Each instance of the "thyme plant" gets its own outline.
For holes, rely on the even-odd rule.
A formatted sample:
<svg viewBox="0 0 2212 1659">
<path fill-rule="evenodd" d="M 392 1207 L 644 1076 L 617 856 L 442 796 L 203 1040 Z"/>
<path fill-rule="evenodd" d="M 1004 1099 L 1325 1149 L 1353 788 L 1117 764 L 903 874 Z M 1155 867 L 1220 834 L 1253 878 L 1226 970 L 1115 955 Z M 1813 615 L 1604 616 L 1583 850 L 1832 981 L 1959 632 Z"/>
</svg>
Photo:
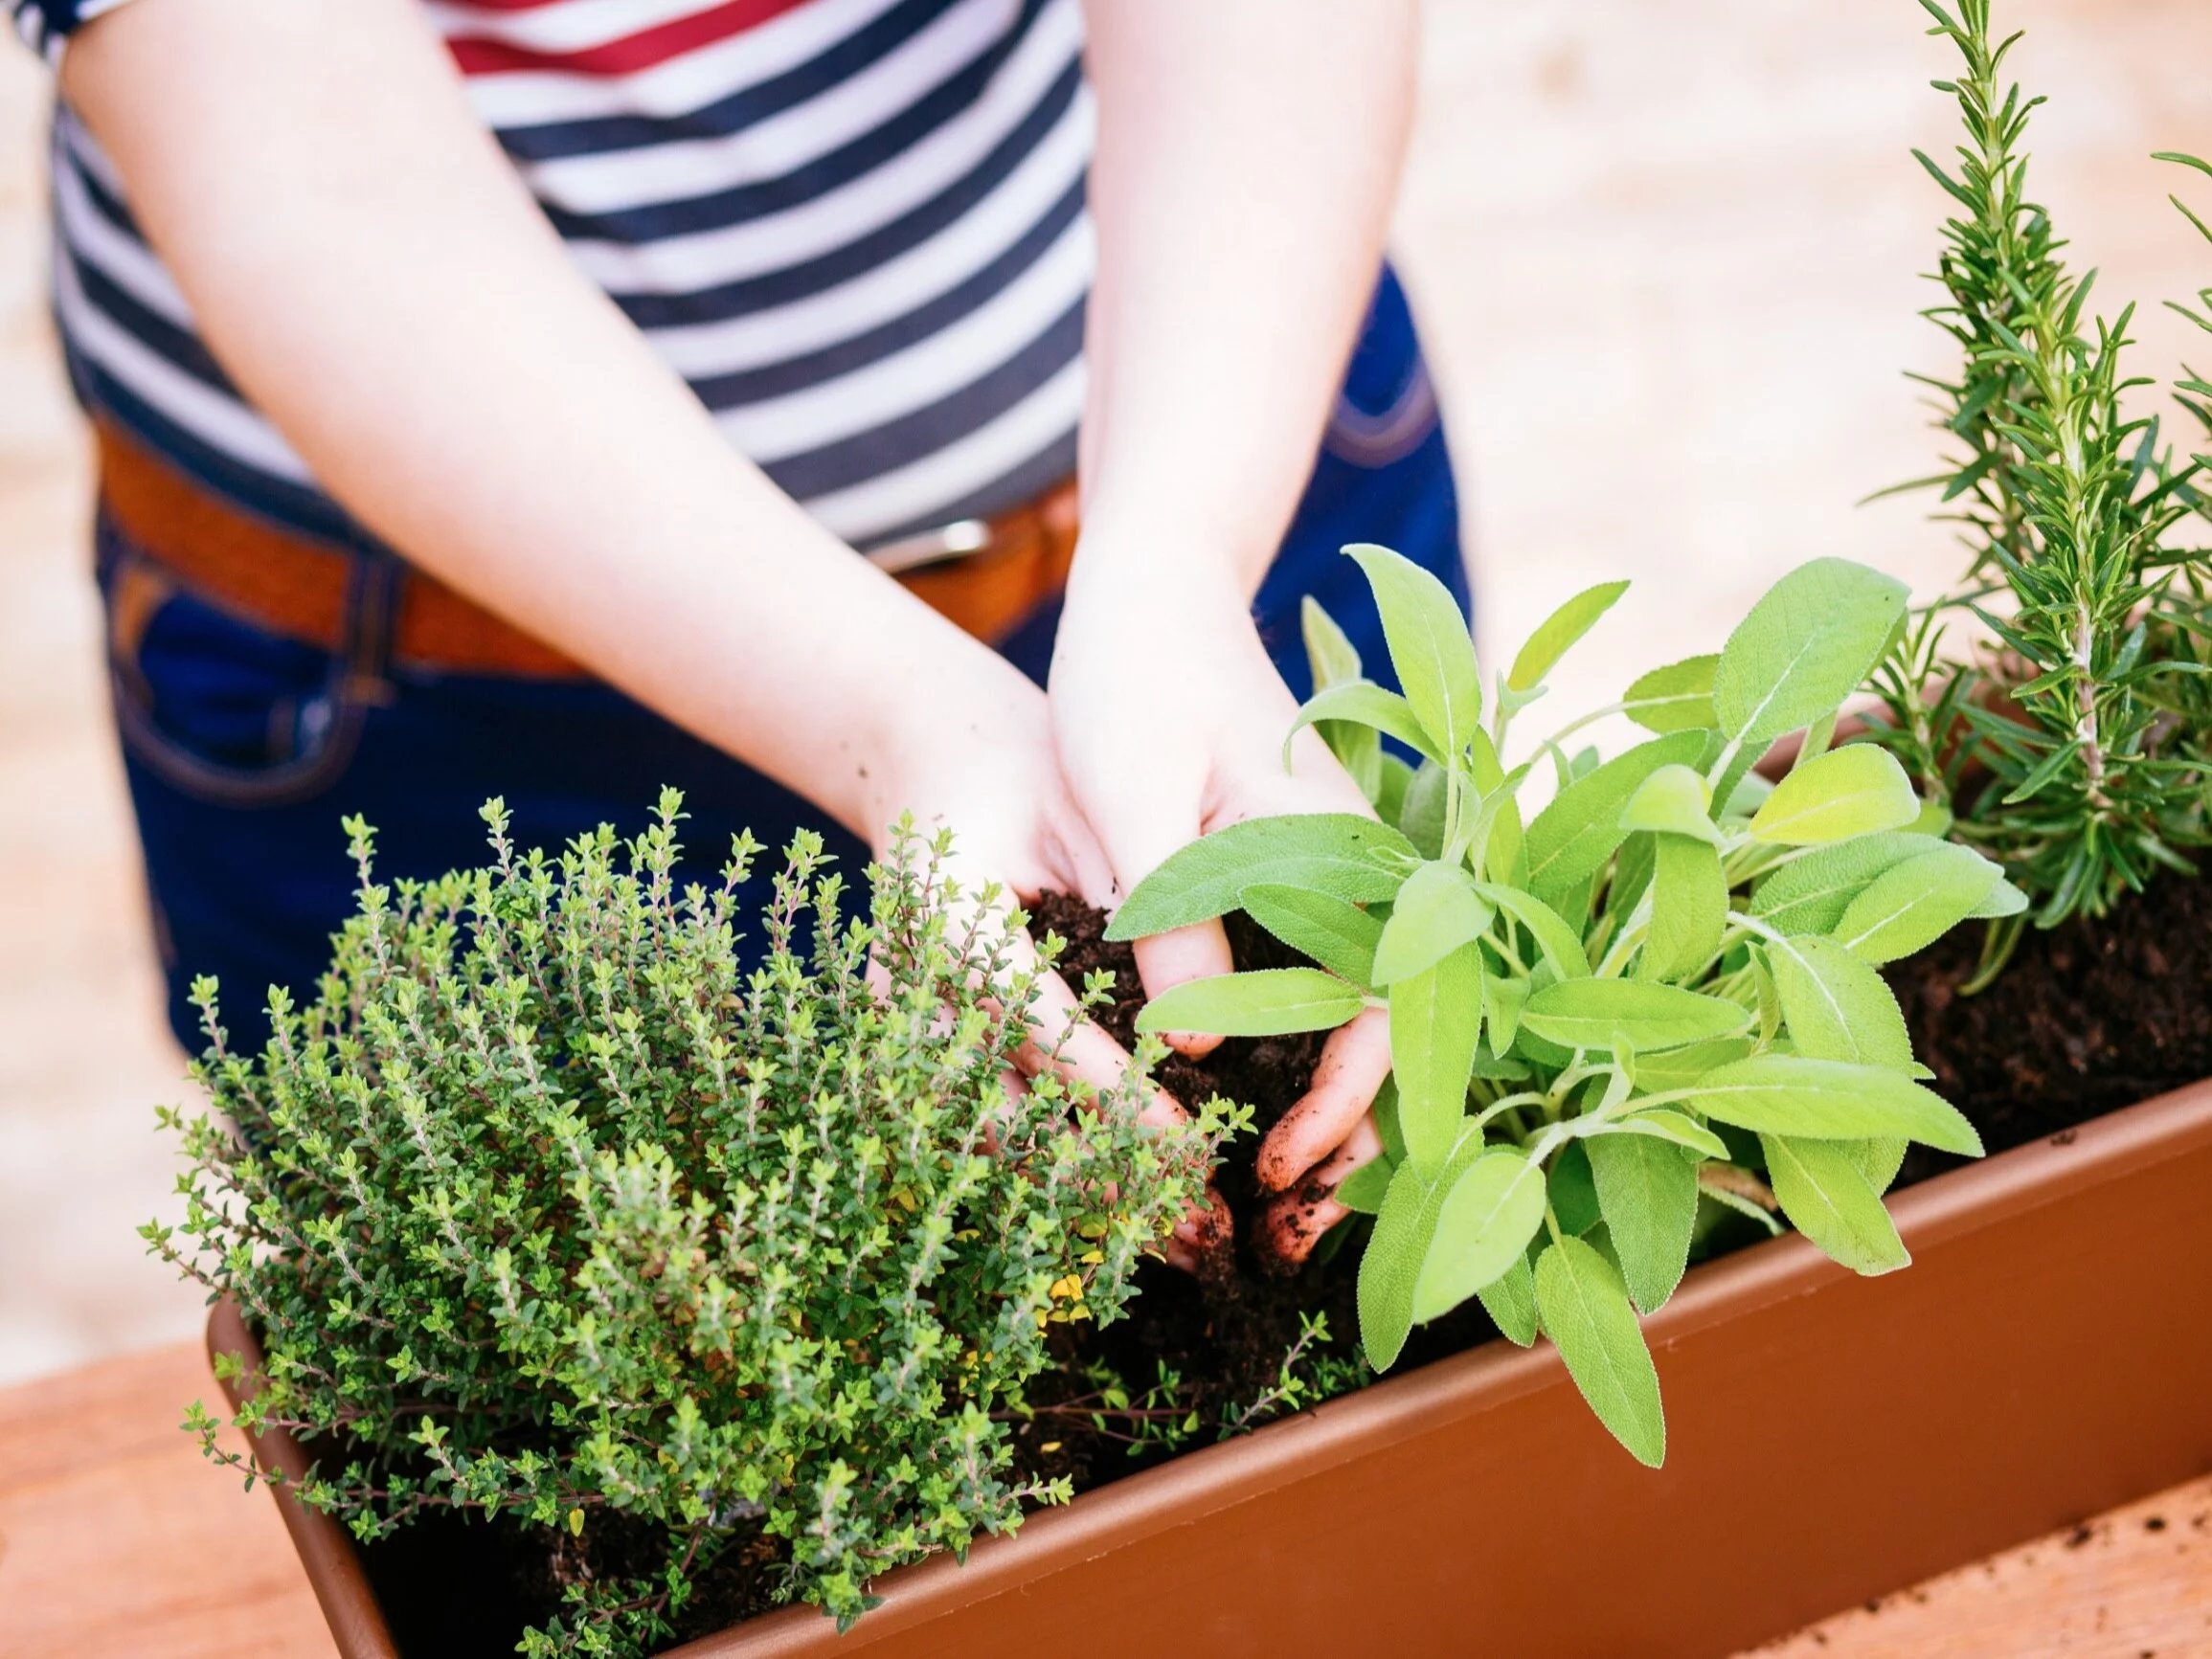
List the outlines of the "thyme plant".
<svg viewBox="0 0 2212 1659">
<path fill-rule="evenodd" d="M 1952 450 L 1939 475 L 1904 487 L 1937 486 L 1970 555 L 1965 588 L 1940 607 L 1969 606 L 1998 642 L 1998 654 L 1975 668 L 1943 662 L 1933 614 L 1910 631 L 1875 683 L 1887 706 L 1883 734 L 1932 800 L 1958 813 L 1957 834 L 1997 857 L 2036 900 L 2035 921 L 2047 928 L 2078 912 L 2096 915 L 2160 867 L 2190 870 L 2185 851 L 2205 841 L 2205 694 L 2193 678 L 2206 672 L 2204 594 L 2168 535 L 2196 506 L 2201 459 L 2178 463 L 2160 445 L 2158 421 L 2126 413 L 2127 395 L 2152 382 L 2123 373 L 2133 306 L 2109 321 L 2089 311 L 2094 276 L 2069 273 L 2047 212 L 2027 196 L 2025 133 L 2038 103 L 2003 78 L 2003 61 L 2020 36 L 1992 37 L 1989 0 L 1921 1 L 1962 59 L 1962 73 L 1935 85 L 1955 99 L 1965 131 L 1952 169 L 1913 153 L 1954 202 L 1936 276 L 1947 299 L 1927 313 L 1960 348 L 1956 379 L 1926 378 Z M 1987 769 L 1988 782 L 1961 793 L 1968 768 Z M 2000 961 L 2010 937 L 1998 930 L 1991 962 Z"/>
<path fill-rule="evenodd" d="M 966 902 L 940 867 L 945 846 L 902 831 L 891 862 L 870 871 L 868 915 L 840 920 L 840 883 L 811 834 L 795 840 L 765 916 L 766 960 L 740 974 L 733 894 L 757 849 L 740 837 L 718 889 L 674 886 L 680 796 L 666 794 L 654 827 L 626 844 L 602 828 L 553 859 L 513 847 L 500 802 L 485 807 L 493 863 L 427 883 L 376 883 L 370 829 L 351 822 L 360 906 L 310 1006 L 271 992 L 273 1037 L 258 1058 L 227 1050 L 211 981 L 198 987 L 211 1046 L 195 1069 L 216 1110 L 192 1121 L 166 1112 L 189 1157 L 184 1225 L 145 1229 L 153 1249 L 249 1315 L 267 1357 L 238 1427 L 291 1430 L 320 1460 L 298 1494 L 372 1541 L 432 1510 L 515 1516 L 581 1546 L 618 1515 L 665 1535 L 665 1563 L 644 1577 L 581 1576 L 527 1653 L 637 1654 L 669 1634 L 697 1576 L 724 1547 L 764 1535 L 783 1551 L 781 1589 L 849 1622 L 875 1572 L 1018 1524 L 1024 1503 L 1065 1501 L 1068 1487 L 1015 1476 L 1004 1408 L 1045 1365 L 1050 1325 L 1119 1313 L 1136 1266 L 1205 1188 L 1218 1116 L 1174 1131 L 1140 1126 L 1139 1075 L 1113 1096 L 1075 1095 L 1048 1071 L 1025 1090 L 1004 1082 L 1029 1035 L 1037 973 L 1016 967 L 1007 925 Z M 268 1480 L 274 1472 L 218 1448 L 215 1419 L 194 1410 L 208 1454 Z"/>
<path fill-rule="evenodd" d="M 1200 978 L 1151 1000 L 1139 1028 L 1255 1035 L 1335 1028 L 1370 1007 L 1388 1009 L 1392 1075 L 1377 1110 L 1387 1152 L 1343 1183 L 1338 1199 L 1375 1218 L 1357 1281 L 1362 1347 L 1377 1370 L 1396 1360 L 1411 1327 L 1478 1296 L 1504 1334 L 1524 1346 L 1548 1334 L 1593 1411 L 1637 1458 L 1658 1466 L 1665 1449 L 1659 1384 L 1637 1320 L 1670 1297 L 1700 1228 L 1729 1208 L 1780 1212 L 1838 1262 L 1871 1275 L 1908 1260 L 1881 1199 L 1910 1139 L 1969 1155 L 1981 1150 L 1973 1127 L 1921 1084 L 1901 1013 L 1876 968 L 1923 947 L 1967 917 L 2017 913 L 2025 901 L 1988 859 L 1950 841 L 1894 756 L 1875 744 L 1830 747 L 1838 706 L 1857 689 L 1904 619 L 1904 586 L 1846 561 L 1817 560 L 1782 578 L 1719 652 L 1648 673 L 1617 703 L 1544 738 L 1521 764 L 1505 766 L 1514 721 L 1546 691 L 1545 676 L 1625 590 L 1614 583 L 1576 595 L 1535 633 L 1486 702 L 1468 632 L 1442 584 L 1387 549 L 1351 547 L 1375 593 L 1402 696 L 1372 684 L 1326 617 L 1310 617 L 1319 687 L 1293 729 L 1318 722 L 1366 784 L 1380 816 L 1309 815 L 1249 820 L 1190 842 L 1137 886 L 1109 936 L 1140 937 L 1240 908 L 1317 965 Z M 1610 712 L 1625 712 L 1655 735 L 1609 761 L 1565 747 L 1572 732 Z M 1749 769 L 1777 739 L 1803 732 L 1794 766 L 1771 788 Z M 1557 795 L 1524 821 L 1520 795 L 1540 765 L 1557 774 Z M 1417 771 L 1378 755 L 1383 735 L 1423 757 Z"/>
</svg>

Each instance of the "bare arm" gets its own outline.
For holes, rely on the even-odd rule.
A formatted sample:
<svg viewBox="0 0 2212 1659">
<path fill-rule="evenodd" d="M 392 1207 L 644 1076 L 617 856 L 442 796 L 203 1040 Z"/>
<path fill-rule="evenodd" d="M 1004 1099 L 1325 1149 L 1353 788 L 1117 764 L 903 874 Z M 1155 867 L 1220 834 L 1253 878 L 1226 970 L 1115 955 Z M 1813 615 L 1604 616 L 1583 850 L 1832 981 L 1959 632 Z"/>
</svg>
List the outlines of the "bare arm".
<svg viewBox="0 0 2212 1659">
<path fill-rule="evenodd" d="M 1301 733 L 1291 776 L 1277 758 L 1295 706 L 1257 637 L 1248 606 L 1295 511 L 1374 283 L 1411 120 L 1418 13 L 1412 0 L 1092 0 L 1089 63 L 1100 108 L 1100 137 L 1090 187 L 1101 251 L 1086 342 L 1092 381 L 1083 437 L 1085 521 L 1052 673 L 1053 720 L 1064 766 L 1124 891 L 1193 835 L 1252 815 L 1287 811 L 1368 811 L 1366 801 L 1313 731 Z M 1387 1023 L 1366 1015 L 1332 1039 L 1309 1094 L 1271 1135 L 1258 1163 L 1262 1182 L 1279 1189 L 1309 1175 L 1328 1186 L 1380 1148 L 1366 1110 L 1388 1066 Z M 1141 941 L 1138 959 L 1148 992 L 1231 966 L 1218 923 Z M 1342 1210 L 1284 1202 L 1270 1223 L 1283 1248 L 1298 1255 Z"/>
<path fill-rule="evenodd" d="M 119 165 L 141 222 L 184 289 L 214 352 L 349 510 L 413 560 L 703 737 L 798 790 L 870 841 L 901 807 L 976 812 L 992 790 L 969 774 L 1020 764 L 1019 729 L 1041 718 L 1020 677 L 820 528 L 726 442 L 696 400 L 607 299 L 582 279 L 461 95 L 458 74 L 410 0 L 137 0 L 85 29 L 65 57 L 63 92 Z"/>
</svg>

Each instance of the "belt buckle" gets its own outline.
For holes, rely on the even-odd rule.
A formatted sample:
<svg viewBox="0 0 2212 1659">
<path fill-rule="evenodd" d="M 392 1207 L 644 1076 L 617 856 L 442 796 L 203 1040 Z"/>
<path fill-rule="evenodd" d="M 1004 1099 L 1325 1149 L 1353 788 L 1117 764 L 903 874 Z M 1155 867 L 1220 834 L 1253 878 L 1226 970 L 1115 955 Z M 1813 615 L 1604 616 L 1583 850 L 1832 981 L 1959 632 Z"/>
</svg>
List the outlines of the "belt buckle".
<svg viewBox="0 0 2212 1659">
<path fill-rule="evenodd" d="M 879 569 L 893 575 L 970 556 L 988 548 L 994 536 L 989 521 L 968 517 L 866 549 L 864 556 Z"/>
</svg>

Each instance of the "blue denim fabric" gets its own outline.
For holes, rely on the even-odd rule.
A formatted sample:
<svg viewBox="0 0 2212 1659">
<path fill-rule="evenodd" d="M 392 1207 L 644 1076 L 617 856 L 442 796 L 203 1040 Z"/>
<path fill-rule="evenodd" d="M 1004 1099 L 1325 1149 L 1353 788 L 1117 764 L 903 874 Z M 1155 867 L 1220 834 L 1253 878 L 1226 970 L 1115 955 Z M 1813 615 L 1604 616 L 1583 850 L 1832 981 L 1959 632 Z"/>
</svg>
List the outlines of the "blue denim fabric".
<svg viewBox="0 0 2212 1659">
<path fill-rule="evenodd" d="M 855 873 L 866 850 L 801 799 L 602 684 L 395 671 L 382 661 L 393 567 L 363 560 L 353 598 L 350 650 L 334 655 L 274 636 L 179 592 L 166 598 L 129 639 L 111 627 L 111 675 L 130 787 L 142 839 L 172 1026 L 190 1050 L 204 1044 L 186 995 L 194 975 L 214 975 L 225 988 L 221 1013 L 235 1048 L 265 1041 L 264 988 L 279 983 L 309 997 L 327 962 L 330 938 L 355 903 L 341 818 L 358 812 L 377 828 L 379 878 L 426 877 L 485 859 L 480 805 L 493 794 L 506 797 L 519 844 L 553 847 L 604 822 L 635 834 L 666 783 L 685 791 L 691 880 L 712 879 L 739 828 L 779 850 L 801 825 L 816 827 Z M 1403 291 L 1386 270 L 1325 442 L 1293 526 L 1255 602 L 1255 617 L 1284 677 L 1301 697 L 1311 688 L 1298 620 L 1301 596 L 1315 594 L 1344 628 L 1378 679 L 1388 679 L 1379 621 L 1359 571 L 1339 549 L 1354 540 L 1389 545 L 1439 574 L 1467 606 L 1456 498 L 1445 443 Z M 1000 648 L 1040 683 L 1049 664 L 1059 607 L 1055 599 L 1018 627 Z M 98 532 L 102 586 L 112 601 L 120 570 L 142 556 L 104 518 Z"/>
</svg>

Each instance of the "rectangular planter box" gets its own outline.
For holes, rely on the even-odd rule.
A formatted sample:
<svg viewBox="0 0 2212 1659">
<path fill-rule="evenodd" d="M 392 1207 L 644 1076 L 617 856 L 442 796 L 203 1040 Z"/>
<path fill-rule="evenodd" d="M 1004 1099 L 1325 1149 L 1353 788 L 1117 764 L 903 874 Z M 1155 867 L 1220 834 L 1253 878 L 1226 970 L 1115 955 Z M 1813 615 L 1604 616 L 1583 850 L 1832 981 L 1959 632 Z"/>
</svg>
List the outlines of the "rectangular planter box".
<svg viewBox="0 0 2212 1659">
<path fill-rule="evenodd" d="M 1468 1653 L 1719 1655 L 1792 1630 L 1839 1609 L 2212 1468 L 2212 1082 L 2205 1082 L 1897 1194 L 1893 1212 L 1915 1263 L 1902 1274 L 1861 1280 L 1789 1235 L 1697 1268 L 1647 1328 L 1665 1398 L 1670 1443 L 1663 1471 L 1641 1468 L 1593 1422 L 1552 1350 L 1494 1344 L 1343 1398 L 1033 1516 L 1019 1534 L 887 1575 L 883 1603 L 844 1638 L 814 1609 L 791 1607 L 678 1649 L 685 1659 L 776 1659 L 866 1651 L 869 1659 L 977 1659 L 990 1655 Z M 343 1530 L 279 1496 L 344 1659 L 387 1659 L 395 1652 Z M 251 1344 L 227 1307 L 210 1323 L 211 1351 Z M 271 1437 L 263 1457 L 296 1469 L 299 1448 Z"/>
</svg>

